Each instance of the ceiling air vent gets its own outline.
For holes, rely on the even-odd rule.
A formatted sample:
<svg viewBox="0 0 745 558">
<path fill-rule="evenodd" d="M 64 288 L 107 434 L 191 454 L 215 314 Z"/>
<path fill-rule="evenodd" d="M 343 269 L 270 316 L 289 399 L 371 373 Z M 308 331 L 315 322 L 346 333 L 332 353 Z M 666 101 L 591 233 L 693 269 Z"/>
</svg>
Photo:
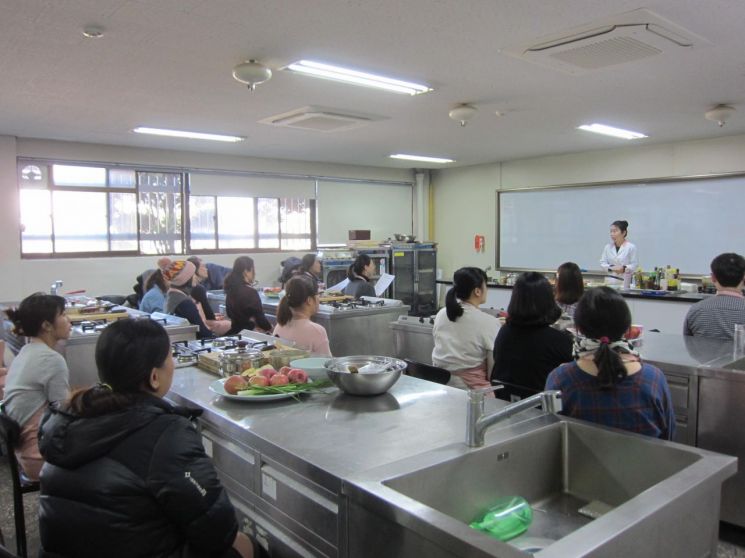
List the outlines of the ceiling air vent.
<svg viewBox="0 0 745 558">
<path fill-rule="evenodd" d="M 333 132 L 349 130 L 361 127 L 381 118 L 365 115 L 355 114 L 317 107 L 307 106 L 285 113 L 262 119 L 260 123 L 276 126 L 321 132 Z"/>
<path fill-rule="evenodd" d="M 666 52 L 683 51 L 692 47 L 708 44 L 706 40 L 666 20 L 646 9 L 640 9 L 603 20 L 591 23 L 537 40 L 530 44 L 504 50 L 506 53 L 524 60 L 570 73 L 577 74 L 660 55 Z"/>
</svg>

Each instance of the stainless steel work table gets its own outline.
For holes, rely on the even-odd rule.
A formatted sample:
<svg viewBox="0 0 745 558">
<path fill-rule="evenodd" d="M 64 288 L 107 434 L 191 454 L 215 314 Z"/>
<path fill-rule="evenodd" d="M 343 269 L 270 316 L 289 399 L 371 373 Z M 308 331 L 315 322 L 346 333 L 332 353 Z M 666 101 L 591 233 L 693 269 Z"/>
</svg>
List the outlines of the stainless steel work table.
<svg viewBox="0 0 745 558">
<path fill-rule="evenodd" d="M 236 507 L 244 528 L 276 550 L 278 556 L 346 556 L 346 506 L 341 494 L 343 480 L 363 471 L 456 443 L 465 444 L 466 392 L 404 376 L 386 394 L 370 398 L 349 396 L 332 387 L 301 397 L 301 402 L 290 399 L 264 403 L 236 402 L 214 395 L 208 387 L 217 378 L 193 366 L 175 370 L 173 385 L 167 397 L 175 403 L 204 409 L 201 419 L 203 440 Z M 540 412 L 531 411 L 514 420 L 518 422 Z M 494 409 L 505 403 L 492 400 L 486 405 Z M 498 434 L 490 431 L 486 439 Z"/>
</svg>

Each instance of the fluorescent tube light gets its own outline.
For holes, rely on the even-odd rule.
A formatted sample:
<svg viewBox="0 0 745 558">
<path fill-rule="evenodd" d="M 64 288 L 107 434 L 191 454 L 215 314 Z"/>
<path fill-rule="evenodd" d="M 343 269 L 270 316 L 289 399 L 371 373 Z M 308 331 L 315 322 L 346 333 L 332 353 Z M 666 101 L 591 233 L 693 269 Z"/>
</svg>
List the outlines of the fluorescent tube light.
<svg viewBox="0 0 745 558">
<path fill-rule="evenodd" d="M 452 159 L 442 158 L 422 156 L 415 155 L 401 154 L 394 154 L 389 156 L 391 158 L 405 160 L 407 160 L 442 164 L 456 162 Z"/>
<path fill-rule="evenodd" d="M 144 127 L 138 127 L 133 129 L 133 132 L 143 134 L 194 139 L 228 142 L 237 142 L 244 141 L 245 137 L 195 132 L 175 130 Z"/>
<path fill-rule="evenodd" d="M 403 94 L 414 95 L 432 91 L 430 87 L 426 85 L 413 83 L 345 68 L 308 60 L 301 60 L 288 65 L 285 69 L 312 76 L 368 87 L 376 88 Z"/>
<path fill-rule="evenodd" d="M 647 135 L 640 133 L 617 128 L 598 123 L 594 123 L 589 125 L 582 125 L 578 127 L 578 129 L 609 136 L 625 139 L 639 139 L 648 137 Z"/>
</svg>

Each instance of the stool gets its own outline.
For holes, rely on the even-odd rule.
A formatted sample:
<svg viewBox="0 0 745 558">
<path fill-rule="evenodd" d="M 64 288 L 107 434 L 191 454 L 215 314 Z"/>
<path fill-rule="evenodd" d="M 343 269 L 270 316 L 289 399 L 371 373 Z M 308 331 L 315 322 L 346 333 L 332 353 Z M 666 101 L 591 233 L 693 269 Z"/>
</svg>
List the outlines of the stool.
<svg viewBox="0 0 745 558">
<path fill-rule="evenodd" d="M 451 373 L 444 369 L 430 365 L 413 361 L 408 359 L 404 359 L 407 365 L 406 372 L 407 375 L 436 383 L 445 385 L 450 381 Z"/>
<path fill-rule="evenodd" d="M 0 405 L 0 440 L 6 451 L 13 491 L 15 529 L 17 554 L 23 558 L 27 558 L 25 519 L 23 501 L 23 494 L 38 492 L 40 488 L 39 482 L 29 480 L 20 470 L 14 451 L 19 442 L 21 429 L 18 423 L 8 416 Z"/>
</svg>

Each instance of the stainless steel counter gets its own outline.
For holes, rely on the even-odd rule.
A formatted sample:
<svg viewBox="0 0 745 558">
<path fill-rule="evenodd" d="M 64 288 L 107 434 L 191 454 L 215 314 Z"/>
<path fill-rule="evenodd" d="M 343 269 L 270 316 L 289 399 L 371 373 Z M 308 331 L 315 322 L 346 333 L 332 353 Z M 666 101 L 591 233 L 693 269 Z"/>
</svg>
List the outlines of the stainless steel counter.
<svg viewBox="0 0 745 558">
<path fill-rule="evenodd" d="M 400 315 L 407 315 L 410 307 L 406 305 L 393 306 L 387 305 L 381 307 L 375 306 L 333 310 L 323 308 L 311 319 L 326 329 L 332 354 L 336 356 L 345 356 L 363 354 L 390 356 L 395 356 L 394 336 L 388 325 L 391 321 L 395 321 Z M 264 312 L 271 323 L 276 324 L 276 314 L 279 301 L 260 294 Z M 211 305 L 217 312 L 225 302 L 225 294 L 221 291 L 209 291 L 208 296 Z"/>
<path fill-rule="evenodd" d="M 370 494 L 390 494 L 389 483 L 399 472 L 421 470 L 420 464 L 434 464 L 447 476 L 459 474 L 457 469 L 449 470 L 448 460 L 485 461 L 477 467 L 488 478 L 486 463 L 509 467 L 508 455 L 529 455 L 515 447 L 505 453 L 500 447 L 524 439 L 527 446 L 544 435 L 539 432 L 558 433 L 559 418 L 531 411 L 518 415 L 487 432 L 485 448 L 465 447 L 466 392 L 404 376 L 386 395 L 368 398 L 348 396 L 331 387 L 296 400 L 255 403 L 229 401 L 212 393 L 207 386 L 217 378 L 192 367 L 177 370 L 168 398 L 177 403 L 203 408 L 201 423 L 204 443 L 236 508 L 243 530 L 255 537 L 275 558 L 319 556 L 354 558 L 370 556 L 429 556 L 440 558 L 459 556 L 530 556 L 469 530 L 464 523 L 455 531 L 443 527 L 442 515 L 417 512 L 422 507 L 405 498 L 385 505 L 387 497 L 373 501 Z M 655 548 L 664 531 L 655 532 L 657 513 L 663 514 L 666 528 L 681 524 L 676 514 L 699 527 L 685 538 L 697 552 L 716 543 L 716 510 L 719 506 L 719 483 L 734 467 L 732 460 L 717 459 L 714 469 L 705 454 L 688 452 L 684 465 L 703 460 L 663 486 L 644 491 L 643 498 L 627 508 L 640 513 L 621 515 L 638 542 L 629 553 L 646 544 Z M 649 448 L 660 460 L 646 459 L 661 480 L 677 455 L 684 456 L 683 447 L 622 433 L 603 434 L 605 430 L 579 423 L 571 428 L 573 432 L 596 432 L 601 445 L 613 438 L 618 458 L 609 459 L 623 470 L 632 471 L 633 456 L 623 454 L 632 447 Z M 575 536 L 585 549 L 596 547 L 597 554 L 582 552 L 582 556 L 614 555 L 629 538 L 611 519 L 597 524 L 604 540 Z M 578 556 L 567 551 L 559 540 L 551 556 Z M 420 487 L 425 493 L 438 494 L 441 489 L 430 483 Z M 644 474 L 632 473 L 629 479 L 638 489 Z M 487 411 L 503 406 L 504 401 L 487 401 Z M 418 515 L 414 523 L 396 507 Z M 639 556 L 653 556 L 649 548 Z M 573 452 L 586 446 L 572 445 Z M 611 553 L 602 554 L 608 543 Z"/>
</svg>

